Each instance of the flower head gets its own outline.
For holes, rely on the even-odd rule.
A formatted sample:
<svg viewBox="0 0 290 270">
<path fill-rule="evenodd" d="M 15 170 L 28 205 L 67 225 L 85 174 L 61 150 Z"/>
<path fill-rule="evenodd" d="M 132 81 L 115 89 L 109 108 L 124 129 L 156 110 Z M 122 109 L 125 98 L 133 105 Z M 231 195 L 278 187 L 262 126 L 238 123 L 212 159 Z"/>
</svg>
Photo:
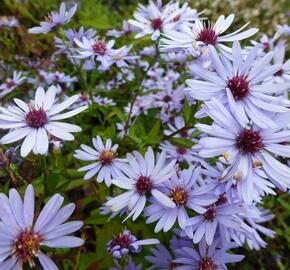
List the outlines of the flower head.
<svg viewBox="0 0 290 270">
<path fill-rule="evenodd" d="M 66 119 L 79 113 L 87 108 L 87 106 L 80 107 L 76 109 L 60 114 L 64 110 L 74 103 L 78 99 L 79 95 L 75 95 L 58 104 L 55 104 L 56 88 L 52 85 L 45 94 L 45 92 L 41 86 L 36 90 L 35 99 L 32 103 L 28 104 L 19 99 L 15 98 L 14 101 L 17 106 L 14 105 L 2 110 L 0 116 L 1 121 L 0 126 L 1 129 L 14 129 L 1 138 L 1 144 L 8 144 L 25 138 L 20 149 L 21 156 L 25 157 L 32 151 L 36 154 L 46 154 L 48 150 L 49 135 L 51 135 L 64 140 L 74 140 L 74 136 L 70 132 L 78 132 L 82 129 L 75 125 L 57 121 L 59 120 Z"/>
<path fill-rule="evenodd" d="M 34 190 L 32 185 L 29 185 L 26 190 L 23 201 L 16 189 L 11 189 L 9 193 L 9 197 L 2 193 L 0 195 L 1 206 L 0 211 L 1 215 L 0 228 L 0 233 L 6 237 L 2 239 L 1 253 L 6 255 L 1 257 L 0 264 L 0 269 L 10 270 L 15 269 L 22 269 L 26 264 L 34 268 L 37 257 L 43 269 L 50 269 L 57 270 L 58 268 L 52 260 L 41 251 L 43 245 L 50 248 L 68 248 L 77 247 L 83 245 L 84 241 L 80 238 L 69 235 L 82 227 L 83 223 L 80 221 L 75 221 L 64 223 L 71 215 L 74 210 L 74 203 L 61 208 L 64 198 L 58 194 L 54 195 L 48 202 L 40 213 L 35 222 L 33 222 L 34 218 Z"/>
<path fill-rule="evenodd" d="M 40 26 L 31 28 L 27 31 L 31 34 L 46 34 L 56 27 L 62 25 L 63 25 L 69 22 L 75 13 L 77 9 L 77 5 L 75 5 L 67 11 L 66 6 L 64 2 L 62 2 L 60 6 L 59 13 L 55 12 L 51 12 L 46 18 L 45 21 L 40 22 Z"/>
<path fill-rule="evenodd" d="M 117 151 L 118 145 L 112 145 L 111 139 L 108 139 L 104 145 L 99 135 L 91 140 L 95 149 L 83 144 L 81 146 L 82 150 L 76 150 L 75 154 L 74 156 L 78 159 L 86 161 L 97 161 L 78 170 L 80 171 L 87 171 L 84 177 L 85 180 L 89 179 L 97 174 L 96 179 L 98 183 L 105 181 L 106 185 L 110 187 L 112 178 L 118 177 L 121 173 L 122 168 L 125 164 L 125 160 L 117 158 Z"/>
</svg>

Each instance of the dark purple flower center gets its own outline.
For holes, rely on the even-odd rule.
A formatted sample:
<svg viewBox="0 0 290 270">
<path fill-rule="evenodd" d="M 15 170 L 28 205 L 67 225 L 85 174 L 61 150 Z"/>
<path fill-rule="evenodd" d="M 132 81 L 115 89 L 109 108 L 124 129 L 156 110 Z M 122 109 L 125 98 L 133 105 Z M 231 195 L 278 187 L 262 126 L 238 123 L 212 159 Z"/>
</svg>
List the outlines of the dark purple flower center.
<svg viewBox="0 0 290 270">
<path fill-rule="evenodd" d="M 14 81 L 13 80 L 9 80 L 8 82 L 7 80 L 7 88 L 11 88 L 15 86 L 16 85 Z"/>
<path fill-rule="evenodd" d="M 187 152 L 187 148 L 183 147 L 177 147 L 176 150 L 177 153 L 181 155 L 185 155 Z"/>
<path fill-rule="evenodd" d="M 267 42 L 265 42 L 261 45 L 263 45 L 264 51 L 266 51 L 270 49 L 270 44 Z"/>
<path fill-rule="evenodd" d="M 21 233 L 16 240 L 13 247 L 13 255 L 17 257 L 22 263 L 29 262 L 30 266 L 34 266 L 33 256 L 34 257 L 38 255 L 38 254 L 42 238 L 31 230 L 28 230 Z"/>
<path fill-rule="evenodd" d="M 211 205 L 203 215 L 204 219 L 208 221 L 212 221 L 211 222 L 215 219 L 216 215 L 216 210 L 214 205 L 212 205 L 212 207 Z"/>
<path fill-rule="evenodd" d="M 163 97 L 163 101 L 166 103 L 170 103 L 168 102 L 172 101 L 172 97 L 168 95 L 166 95 Z"/>
<path fill-rule="evenodd" d="M 116 153 L 114 151 L 110 150 L 104 150 L 99 157 L 99 159 L 102 164 L 103 165 L 107 166 L 112 164 L 112 163 L 116 156 Z"/>
<path fill-rule="evenodd" d="M 120 246 L 120 249 L 127 248 L 134 242 L 134 239 L 132 239 L 131 235 L 126 233 L 121 233 L 117 236 L 116 236 L 111 240 L 110 245 L 112 247 L 116 246 Z"/>
<path fill-rule="evenodd" d="M 203 257 L 199 263 L 199 270 L 216 270 L 217 268 L 217 266 L 211 258 L 207 257 L 204 258 Z"/>
<path fill-rule="evenodd" d="M 139 176 L 139 178 L 137 180 L 136 185 L 136 189 L 138 193 L 142 195 L 148 193 L 150 193 L 152 189 L 152 182 L 150 178 L 146 176 Z"/>
<path fill-rule="evenodd" d="M 213 28 L 209 26 L 209 27 L 204 28 L 198 33 L 197 37 L 197 41 L 200 41 L 207 45 L 215 45 L 217 41 L 218 35 Z"/>
<path fill-rule="evenodd" d="M 152 28 L 155 30 L 161 29 L 163 22 L 161 19 L 162 18 L 156 18 L 152 20 L 151 23 Z"/>
<path fill-rule="evenodd" d="M 187 130 L 184 130 L 179 133 L 182 138 L 187 138 L 189 135 Z"/>
<path fill-rule="evenodd" d="M 106 53 L 107 49 L 106 43 L 103 41 L 98 41 L 92 46 L 94 47 L 92 47 L 95 53 L 99 55 L 104 55 Z"/>
<path fill-rule="evenodd" d="M 33 128 L 39 128 L 44 126 L 48 122 L 48 118 L 46 113 L 42 108 L 38 109 L 32 108 L 26 115 L 25 122 L 26 120 L 27 125 Z"/>
<path fill-rule="evenodd" d="M 230 90 L 235 100 L 239 100 L 245 98 L 249 93 L 249 84 L 247 80 L 247 77 L 243 75 L 237 75 L 227 81 L 227 86 Z"/>
<path fill-rule="evenodd" d="M 188 192 L 182 187 L 177 187 L 170 191 L 170 192 L 169 196 L 176 205 L 180 206 L 185 205 L 188 199 Z"/>
<path fill-rule="evenodd" d="M 279 69 L 274 75 L 275 76 L 282 76 L 284 72 L 283 69 Z"/>
<path fill-rule="evenodd" d="M 244 129 L 239 135 L 236 140 L 236 144 L 239 150 L 245 153 L 249 153 L 253 154 L 260 151 L 264 146 L 263 141 L 263 139 L 259 133 L 260 132 L 255 131 L 252 129 Z"/>
</svg>

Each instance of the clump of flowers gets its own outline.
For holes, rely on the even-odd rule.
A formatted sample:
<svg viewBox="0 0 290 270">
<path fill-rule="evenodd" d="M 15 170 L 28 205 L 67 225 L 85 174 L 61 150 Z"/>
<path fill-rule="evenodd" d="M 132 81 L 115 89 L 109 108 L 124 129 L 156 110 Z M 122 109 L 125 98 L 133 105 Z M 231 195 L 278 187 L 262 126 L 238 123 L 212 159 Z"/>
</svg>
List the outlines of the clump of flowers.
<svg viewBox="0 0 290 270">
<path fill-rule="evenodd" d="M 87 26 L 91 21 L 85 19 L 87 1 L 61 3 L 58 12 L 52 11 L 39 26 L 28 29 L 27 34 L 50 34 L 45 37 L 34 36 L 40 49 L 28 46 L 12 57 L 13 61 L 0 61 L 0 122 L 1 136 L 0 167 L 4 169 L 0 176 L 2 191 L 0 197 L 0 269 L 7 270 L 41 267 L 46 270 L 89 268 L 96 269 L 102 264 L 103 269 L 221 270 L 227 269 L 227 264 L 240 262 L 246 257 L 246 250 L 259 250 L 266 247 L 268 239 L 276 236 L 268 222 L 274 219 L 279 205 L 290 188 L 290 100 L 290 68 L 287 47 L 289 26 L 281 22 L 273 36 L 260 33 L 256 25 L 239 24 L 238 14 L 216 14 L 216 22 L 204 11 L 191 8 L 189 4 L 170 0 L 166 5 L 160 0 L 149 0 L 147 5 L 140 4 L 130 18 L 122 21 L 121 29 L 109 29 L 104 21 L 99 30 L 75 24 L 82 21 Z M 0 17 L 0 27 L 18 28 L 5 30 L 7 37 L 20 34 L 25 26 L 16 18 Z M 76 202 L 75 218 L 82 221 L 65 222 L 75 210 L 73 203 L 62 207 L 63 202 L 72 199 Z M 43 254 L 49 248 L 71 248 L 78 247 L 72 255 L 64 250 Z M 272 206 L 264 199 L 281 195 Z M 71 235 L 83 227 L 81 237 Z M 235 250 L 245 246 L 245 256 Z M 42 53 L 42 41 L 47 43 Z M 62 120 L 73 117 L 70 123 Z M 25 190 L 24 199 L 19 195 Z M 144 245 L 155 245 L 149 249 Z"/>
</svg>

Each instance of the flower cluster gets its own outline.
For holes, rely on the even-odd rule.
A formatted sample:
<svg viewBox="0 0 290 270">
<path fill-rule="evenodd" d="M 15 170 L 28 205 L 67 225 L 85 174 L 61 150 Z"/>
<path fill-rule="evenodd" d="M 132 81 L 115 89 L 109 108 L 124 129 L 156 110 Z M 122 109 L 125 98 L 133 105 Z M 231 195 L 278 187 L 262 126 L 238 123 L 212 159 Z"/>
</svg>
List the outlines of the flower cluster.
<svg viewBox="0 0 290 270">
<path fill-rule="evenodd" d="M 235 15 L 220 15 L 215 22 L 210 21 L 203 13 L 177 1 L 171 1 L 164 5 L 161 0 L 149 0 L 148 5 L 139 4 L 131 19 L 123 21 L 122 30 L 111 29 L 104 35 L 92 28 L 65 28 L 81 5 L 61 3 L 59 12 L 51 12 L 40 25 L 29 29 L 28 34 L 52 34 L 56 51 L 45 61 L 17 56 L 27 67 L 22 71 L 14 70 L 4 63 L 6 74 L 0 74 L 0 98 L 2 102 L 0 109 L 0 129 L 8 131 L 0 139 L 2 145 L 17 143 L 16 147 L 0 152 L 0 167 L 7 169 L 14 185 L 33 182 L 38 194 L 49 195 L 55 190 L 66 195 L 54 194 L 39 213 L 35 209 L 34 187 L 29 183 L 23 199 L 15 188 L 10 189 L 8 198 L 4 193 L 0 193 L 0 269 L 21 269 L 27 265 L 33 267 L 39 263 L 46 270 L 58 269 L 55 263 L 41 251 L 42 246 L 53 248 L 81 247 L 85 242 L 79 237 L 69 236 L 84 226 L 82 221 L 65 222 L 74 211 L 74 203 L 61 208 L 64 199 L 74 194 L 77 199 L 81 197 L 78 214 L 84 218 L 88 247 L 82 247 L 90 255 L 91 237 L 100 235 L 99 226 L 107 215 L 130 228 L 135 236 L 127 229 L 105 241 L 108 253 L 112 258 L 112 269 L 217 270 L 227 269 L 226 264 L 240 262 L 245 256 L 231 253 L 231 249 L 245 246 L 254 251 L 267 246 L 263 237 L 274 238 L 275 232 L 264 225 L 275 217 L 263 204 L 265 196 L 276 195 L 276 188 L 284 192 L 290 189 L 290 100 L 290 62 L 287 58 L 286 36 L 290 34 L 288 25 L 278 26 L 274 37 L 264 36 L 255 40 L 258 29 L 247 24 L 235 29 Z M 34 164 L 39 160 L 37 155 L 43 155 L 43 166 L 37 179 L 23 179 L 22 174 L 9 169 L 10 164 Z M 143 246 L 154 244 L 143 263 L 135 266 L 135 258 Z M 171 240 L 169 246 L 155 238 L 157 233 Z M 27 95 L 19 99 L 17 90 L 23 88 Z M 138 219 L 141 230 L 137 230 L 131 223 Z M 73 124 L 61 121 L 76 116 Z M 83 251 L 79 248 L 74 270 Z M 18 149 L 23 159 L 18 158 Z M 137 44 L 134 39 L 142 38 Z M 63 142 L 76 140 L 70 144 Z M 75 139 L 72 133 L 78 133 Z M 98 209 L 91 209 L 103 205 Z"/>
</svg>

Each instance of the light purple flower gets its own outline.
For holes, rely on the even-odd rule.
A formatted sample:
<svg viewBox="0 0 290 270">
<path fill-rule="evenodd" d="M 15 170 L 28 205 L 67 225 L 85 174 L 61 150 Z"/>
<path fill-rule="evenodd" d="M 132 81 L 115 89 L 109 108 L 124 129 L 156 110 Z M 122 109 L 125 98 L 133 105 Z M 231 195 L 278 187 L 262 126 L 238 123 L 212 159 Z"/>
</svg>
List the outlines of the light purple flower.
<svg viewBox="0 0 290 270">
<path fill-rule="evenodd" d="M 188 169 L 180 171 L 172 176 L 169 180 L 165 181 L 159 189 L 170 198 L 176 206 L 174 208 L 165 206 L 156 200 L 152 200 L 151 205 L 144 209 L 144 213 L 147 218 L 146 224 L 158 221 L 155 228 L 155 232 L 158 232 L 163 229 L 164 233 L 168 231 L 173 227 L 177 219 L 179 225 L 182 230 L 186 226 L 189 216 L 187 210 L 191 209 L 195 211 L 205 211 L 205 207 L 215 202 L 217 197 L 208 193 L 206 186 L 200 188 L 197 182 L 200 172 L 200 167 L 195 168 L 191 165 Z"/>
<path fill-rule="evenodd" d="M 112 146 L 112 142 L 111 139 L 106 140 L 105 145 L 102 141 L 101 137 L 97 136 L 96 138 L 92 138 L 92 142 L 94 147 L 94 150 L 92 147 L 82 144 L 81 146 L 82 150 L 76 150 L 74 157 L 81 160 L 88 161 L 96 161 L 89 165 L 80 168 L 79 171 L 87 171 L 84 177 L 85 181 L 89 179 L 96 175 L 96 181 L 100 183 L 104 181 L 108 187 L 109 185 L 110 187 L 112 178 L 118 177 L 121 173 L 122 168 L 125 163 L 124 159 L 117 158 L 118 153 L 117 152 L 118 145 L 116 144 Z"/>
<path fill-rule="evenodd" d="M 229 166 L 224 173 L 220 181 L 225 182 L 233 177 L 240 182 L 242 195 L 245 202 L 251 203 L 253 192 L 253 174 L 255 170 L 261 170 L 266 177 L 277 187 L 283 190 L 290 188 L 290 168 L 276 159 L 274 156 L 290 157 L 290 147 L 282 143 L 290 141 L 290 131 L 282 128 L 270 129 L 263 129 L 254 125 L 250 126 L 239 123 L 230 112 L 225 109 L 216 99 L 206 103 L 206 109 L 208 114 L 214 121 L 213 125 L 197 124 L 196 127 L 201 131 L 210 135 L 210 137 L 201 138 L 199 142 L 201 149 L 199 153 L 201 157 L 210 158 L 223 155 L 224 159 L 228 162 Z M 284 127 L 282 121 L 278 118 L 274 118 L 279 123 Z"/>
<path fill-rule="evenodd" d="M 232 33 L 225 35 L 221 35 L 231 26 L 236 15 L 232 14 L 227 17 L 221 15 L 213 26 L 210 22 L 204 23 L 199 19 L 195 19 L 193 26 L 191 27 L 184 25 L 181 29 L 181 31 L 177 31 L 173 30 L 165 31 L 164 36 L 161 40 L 161 50 L 166 52 L 171 51 L 176 51 L 183 50 L 188 51 L 194 55 L 199 55 L 203 51 L 207 54 L 207 46 L 211 45 L 220 50 L 224 54 L 228 55 L 230 53 L 231 49 L 225 45 L 229 42 L 232 42 L 236 40 L 242 40 L 247 38 L 253 35 L 258 32 L 258 29 L 254 28 L 249 29 L 245 31 L 242 31 L 249 23 L 237 30 Z"/>
<path fill-rule="evenodd" d="M 115 258 L 119 259 L 123 257 L 124 255 L 129 254 L 139 253 L 140 252 L 143 245 L 160 244 L 159 240 L 155 239 L 152 239 L 138 240 L 134 235 L 133 236 L 129 230 L 124 230 L 124 231 L 116 236 L 113 237 L 107 244 L 107 249 L 113 256 Z"/>
<path fill-rule="evenodd" d="M 0 85 L 0 91 L 1 89 L 0 95 L 0 99 L 4 97 L 6 95 L 10 93 L 17 87 L 23 83 L 25 81 L 26 77 L 22 75 L 22 72 L 13 71 L 13 77 L 11 78 L 7 78 L 5 82 Z"/>
<path fill-rule="evenodd" d="M 194 248 L 186 247 L 180 249 L 178 258 L 175 259 L 174 262 L 179 265 L 174 268 L 176 270 L 227 270 L 226 264 L 229 263 L 240 262 L 244 257 L 243 255 L 231 254 L 227 252 L 229 249 L 237 247 L 236 245 L 231 243 L 224 245 L 220 239 L 216 239 L 208 248 L 205 241 L 201 241 L 197 252 Z"/>
<path fill-rule="evenodd" d="M 19 99 L 15 98 L 14 101 L 17 106 L 13 105 L 0 109 L 0 129 L 10 129 L 9 133 L 1 138 L 1 144 L 9 144 L 25 138 L 20 149 L 21 156 L 25 157 L 32 151 L 36 154 L 46 154 L 48 150 L 49 135 L 51 135 L 64 140 L 74 140 L 74 136 L 70 133 L 81 131 L 81 128 L 77 125 L 60 122 L 59 121 L 73 116 L 81 112 L 87 108 L 87 106 L 80 107 L 74 110 L 61 113 L 77 100 L 79 96 L 75 95 L 58 104 L 55 104 L 56 92 L 56 87 L 50 86 L 46 94 L 42 87 L 37 88 L 34 101 L 32 103 L 28 104 Z"/>
<path fill-rule="evenodd" d="M 71 248 L 80 246 L 84 244 L 84 240 L 78 237 L 70 236 L 70 234 L 78 230 L 83 226 L 83 222 L 79 221 L 75 221 L 63 223 L 70 217 L 74 210 L 75 206 L 71 203 L 61 208 L 64 199 L 60 194 L 55 194 L 47 203 L 39 215 L 35 222 L 33 222 L 35 214 L 35 203 L 33 186 L 29 185 L 26 190 L 23 201 L 16 189 L 11 189 L 9 193 L 9 197 L 2 193 L 0 195 L 0 204 L 1 222 L 0 220 L 1 245 L 0 250 L 2 255 L 0 261 L 0 270 L 21 270 L 26 263 L 31 267 L 35 266 L 35 259 L 38 259 L 44 270 L 58 270 L 58 268 L 52 260 L 41 251 L 42 246 L 53 248 Z"/>
<path fill-rule="evenodd" d="M 256 124 L 263 128 L 268 127 L 275 128 L 277 126 L 269 113 L 286 113 L 290 111 L 287 107 L 290 105 L 289 100 L 273 96 L 273 94 L 279 94 L 289 88 L 289 84 L 285 83 L 264 83 L 263 81 L 271 76 L 281 68 L 281 64 L 269 65 L 273 55 L 271 52 L 267 54 L 259 61 L 255 62 L 258 48 L 254 48 L 244 61 L 243 54 L 239 42 L 234 42 L 232 54 L 232 62 L 217 53 L 214 47 L 209 46 L 209 52 L 213 67 L 216 72 L 205 69 L 196 64 L 191 65 L 192 72 L 202 79 L 191 79 L 186 81 L 190 88 L 188 90 L 190 95 L 194 98 L 204 101 L 209 100 L 214 97 L 230 108 L 236 118 L 246 125 L 251 120 Z"/>
<path fill-rule="evenodd" d="M 77 5 L 75 5 L 67 11 L 66 6 L 64 2 L 62 2 L 60 6 L 59 13 L 55 12 L 51 12 L 46 18 L 46 20 L 41 22 L 40 26 L 31 28 L 27 31 L 31 34 L 46 34 L 56 27 L 63 25 L 69 22 L 75 13 L 77 9 Z"/>
<path fill-rule="evenodd" d="M 151 147 L 149 147 L 144 158 L 139 152 L 135 151 L 134 154 L 127 154 L 127 158 L 129 165 L 122 167 L 124 175 L 112 180 L 113 184 L 128 191 L 108 201 L 106 205 L 110 206 L 112 211 L 114 212 L 127 207 L 130 212 L 126 219 L 132 217 L 133 221 L 139 216 L 145 207 L 147 195 L 151 195 L 162 204 L 168 207 L 175 207 L 175 205 L 170 198 L 158 190 L 158 188 L 164 181 L 168 180 L 175 171 L 174 165 L 176 161 L 174 160 L 167 164 L 165 151 L 155 157 L 154 153 Z"/>
</svg>

